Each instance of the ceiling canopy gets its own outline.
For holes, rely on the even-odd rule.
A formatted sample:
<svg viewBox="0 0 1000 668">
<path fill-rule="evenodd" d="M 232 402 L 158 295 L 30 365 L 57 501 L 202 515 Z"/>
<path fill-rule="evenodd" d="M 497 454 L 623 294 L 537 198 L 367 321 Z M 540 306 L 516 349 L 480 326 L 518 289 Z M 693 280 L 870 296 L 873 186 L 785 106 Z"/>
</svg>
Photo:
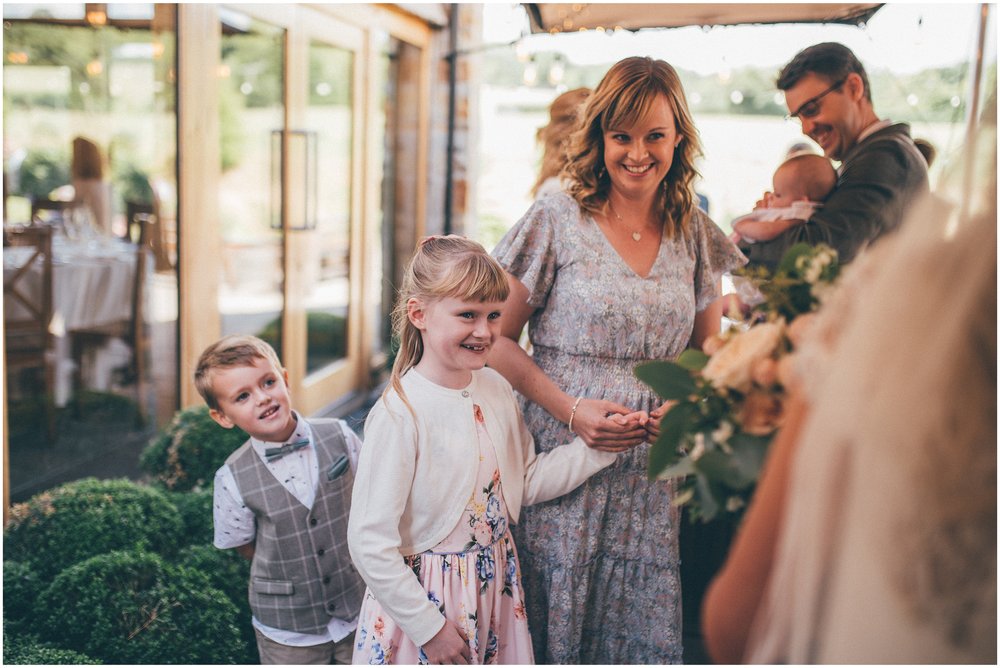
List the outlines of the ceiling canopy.
<svg viewBox="0 0 1000 668">
<path fill-rule="evenodd" d="M 523 3 L 530 18 L 531 28 L 533 33 L 566 32 L 598 28 L 635 30 L 646 28 L 751 24 L 798 23 L 836 23 L 855 24 L 866 22 L 884 3 L 858 4 L 810 3 L 773 4 L 651 3 L 646 4 L 634 3 Z"/>
</svg>

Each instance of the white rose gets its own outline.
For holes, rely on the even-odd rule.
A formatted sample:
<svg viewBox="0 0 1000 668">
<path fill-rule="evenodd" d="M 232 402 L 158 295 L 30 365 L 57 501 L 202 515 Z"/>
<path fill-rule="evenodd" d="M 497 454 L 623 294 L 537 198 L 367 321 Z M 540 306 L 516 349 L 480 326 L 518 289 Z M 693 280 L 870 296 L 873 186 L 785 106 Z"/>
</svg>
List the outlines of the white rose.
<svg viewBox="0 0 1000 668">
<path fill-rule="evenodd" d="M 727 442 L 734 432 L 732 424 L 726 420 L 722 420 L 720 424 L 719 428 L 711 432 L 712 440 L 716 443 L 721 445 Z"/>
<path fill-rule="evenodd" d="M 781 342 L 784 328 L 784 320 L 774 322 L 758 324 L 732 338 L 714 355 L 709 360 L 702 372 L 703 377 L 710 381 L 716 388 L 731 388 L 744 393 L 750 388 L 752 381 L 751 372 L 756 362 L 771 356 Z"/>
<path fill-rule="evenodd" d="M 737 496 L 732 496 L 727 499 L 726 504 L 726 510 L 729 512 L 734 512 L 740 509 L 745 505 L 745 501 L 741 498 Z"/>
<path fill-rule="evenodd" d="M 810 284 L 815 284 L 818 280 L 824 268 L 817 258 L 810 262 L 804 273 L 803 279 Z"/>
</svg>

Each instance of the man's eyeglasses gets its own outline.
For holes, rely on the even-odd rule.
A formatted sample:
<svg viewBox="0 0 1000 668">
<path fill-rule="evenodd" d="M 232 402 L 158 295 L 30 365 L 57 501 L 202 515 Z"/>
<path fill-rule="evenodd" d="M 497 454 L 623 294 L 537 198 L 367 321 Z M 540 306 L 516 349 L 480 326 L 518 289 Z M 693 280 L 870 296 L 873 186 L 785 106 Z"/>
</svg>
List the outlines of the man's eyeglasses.
<svg viewBox="0 0 1000 668">
<path fill-rule="evenodd" d="M 807 101 L 801 105 L 793 112 L 786 115 L 784 120 L 800 119 L 805 118 L 807 119 L 815 117 L 821 110 L 820 100 L 827 95 L 841 87 L 847 79 L 843 79 Z"/>
</svg>

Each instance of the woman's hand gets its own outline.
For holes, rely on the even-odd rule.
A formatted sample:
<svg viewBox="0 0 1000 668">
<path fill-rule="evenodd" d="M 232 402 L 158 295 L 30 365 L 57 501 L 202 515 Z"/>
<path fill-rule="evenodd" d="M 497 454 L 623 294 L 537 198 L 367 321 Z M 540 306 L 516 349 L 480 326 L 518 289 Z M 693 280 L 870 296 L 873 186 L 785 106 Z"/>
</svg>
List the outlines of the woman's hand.
<svg viewBox="0 0 1000 668">
<path fill-rule="evenodd" d="M 649 417 L 644 411 L 634 412 L 627 408 L 609 401 L 590 399 L 582 399 L 573 418 L 573 432 L 580 437 L 589 447 L 608 452 L 621 452 L 644 442 L 646 438 L 645 424 Z"/>
<path fill-rule="evenodd" d="M 659 438 L 660 432 L 660 424 L 663 417 L 676 402 L 672 401 L 666 401 L 659 407 L 650 412 L 650 418 L 646 424 L 645 429 L 647 433 L 647 439 L 649 443 L 653 443 Z"/>
<path fill-rule="evenodd" d="M 453 622 L 446 619 L 444 625 L 432 639 L 423 645 L 423 650 L 430 664 L 441 664 L 466 665 L 471 663 L 471 652 L 467 641 Z"/>
</svg>

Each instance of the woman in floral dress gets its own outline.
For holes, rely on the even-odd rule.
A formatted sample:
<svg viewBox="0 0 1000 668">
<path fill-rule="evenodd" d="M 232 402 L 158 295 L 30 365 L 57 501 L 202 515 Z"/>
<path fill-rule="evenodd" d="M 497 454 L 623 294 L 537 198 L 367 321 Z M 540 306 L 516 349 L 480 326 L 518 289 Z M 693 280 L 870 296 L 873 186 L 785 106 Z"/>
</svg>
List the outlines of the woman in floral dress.
<svg viewBox="0 0 1000 668">
<path fill-rule="evenodd" d="M 745 258 L 708 217 L 696 208 L 694 160 L 701 150 L 677 74 L 666 62 L 632 57 L 613 66 L 585 104 L 580 127 L 570 141 L 569 190 L 537 201 L 492 252 L 509 273 L 511 289 L 502 324 L 507 338 L 496 345 L 489 364 L 505 376 L 522 396 L 524 417 L 541 453 L 578 434 L 589 444 L 613 452 L 655 438 L 664 408 L 654 393 L 635 378 L 633 368 L 644 361 L 675 358 L 689 345 L 697 346 L 720 326 L 719 290 L 721 274 L 745 263 Z M 516 530 L 533 641 L 537 662 L 599 664 L 678 663 L 682 660 L 677 508 L 673 504 L 673 484 L 646 479 L 648 445 L 636 448 L 564 497 L 526 509 Z M 632 428 L 620 415 L 646 410 L 652 418 L 646 430 Z M 529 356 L 515 342 L 527 322 L 533 355 Z"/>
</svg>

